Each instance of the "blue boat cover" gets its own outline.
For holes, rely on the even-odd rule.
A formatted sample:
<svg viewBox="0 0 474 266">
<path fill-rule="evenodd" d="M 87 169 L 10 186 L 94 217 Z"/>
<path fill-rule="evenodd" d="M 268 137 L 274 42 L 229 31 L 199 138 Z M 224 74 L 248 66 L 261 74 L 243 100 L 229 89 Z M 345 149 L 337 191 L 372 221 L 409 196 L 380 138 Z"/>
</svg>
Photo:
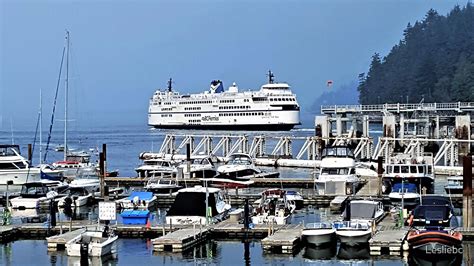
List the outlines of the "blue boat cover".
<svg viewBox="0 0 474 266">
<path fill-rule="evenodd" d="M 132 193 L 128 198 L 129 200 L 133 200 L 134 198 L 138 196 L 139 200 L 144 201 L 142 200 L 148 201 L 146 200 L 151 200 L 153 196 L 153 192 L 132 192 Z"/>
<path fill-rule="evenodd" d="M 410 183 L 403 183 L 403 189 L 407 191 L 408 192 L 417 193 L 417 188 L 416 184 Z M 399 191 L 402 189 L 402 183 L 397 183 L 393 185 L 393 187 L 392 191 L 398 192 Z"/>
<path fill-rule="evenodd" d="M 128 218 L 136 217 L 137 218 L 143 218 L 148 217 L 148 216 L 150 212 L 149 210 L 126 210 L 121 213 L 122 218 L 123 217 Z"/>
</svg>

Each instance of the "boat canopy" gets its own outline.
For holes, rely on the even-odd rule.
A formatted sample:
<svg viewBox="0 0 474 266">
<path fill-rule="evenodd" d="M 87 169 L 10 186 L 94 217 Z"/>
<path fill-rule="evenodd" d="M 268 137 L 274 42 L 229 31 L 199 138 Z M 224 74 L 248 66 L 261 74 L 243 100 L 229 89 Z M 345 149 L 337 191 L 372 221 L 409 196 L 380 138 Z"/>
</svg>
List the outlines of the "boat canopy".
<svg viewBox="0 0 474 266">
<path fill-rule="evenodd" d="M 402 192 L 402 191 L 406 193 L 417 193 L 417 185 L 412 183 L 397 183 L 393 185 L 393 187 L 392 191 L 395 192 Z"/>
<path fill-rule="evenodd" d="M 374 202 L 364 201 L 356 202 L 358 201 L 354 201 L 350 203 L 350 209 L 351 219 L 372 219 L 374 218 L 377 211 L 378 205 L 378 203 Z"/>
<path fill-rule="evenodd" d="M 168 216 L 197 216 L 206 217 L 206 193 L 198 192 L 182 192 L 180 191 L 177 195 L 175 200 L 173 204 L 170 208 L 167 213 Z M 208 193 L 208 207 L 211 208 L 211 217 L 218 214 L 216 207 L 216 199 L 214 193 Z"/>
<path fill-rule="evenodd" d="M 133 200 L 136 196 L 137 198 L 138 196 L 139 200 L 151 200 L 153 197 L 153 193 L 151 192 L 139 192 L 135 191 L 137 192 L 132 192 L 130 196 L 128 198 L 129 200 Z"/>
<path fill-rule="evenodd" d="M 413 215 L 415 219 L 422 219 L 426 221 L 441 221 L 448 220 L 451 212 L 451 209 L 447 206 L 420 205 L 413 210 Z"/>
</svg>

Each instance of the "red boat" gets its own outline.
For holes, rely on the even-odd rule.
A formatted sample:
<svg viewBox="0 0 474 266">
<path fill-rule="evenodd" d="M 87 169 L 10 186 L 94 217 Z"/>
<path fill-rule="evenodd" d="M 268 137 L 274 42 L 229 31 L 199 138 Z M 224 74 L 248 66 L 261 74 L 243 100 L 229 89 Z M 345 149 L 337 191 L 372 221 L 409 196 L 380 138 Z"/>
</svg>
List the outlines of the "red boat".
<svg viewBox="0 0 474 266">
<path fill-rule="evenodd" d="M 460 232 L 449 230 L 449 231 L 442 228 L 436 227 L 427 227 L 424 229 L 414 229 L 410 230 L 407 236 L 407 240 L 410 248 L 416 250 L 424 252 L 435 255 L 438 254 L 455 254 L 455 250 L 461 246 L 462 242 L 462 235 Z"/>
</svg>

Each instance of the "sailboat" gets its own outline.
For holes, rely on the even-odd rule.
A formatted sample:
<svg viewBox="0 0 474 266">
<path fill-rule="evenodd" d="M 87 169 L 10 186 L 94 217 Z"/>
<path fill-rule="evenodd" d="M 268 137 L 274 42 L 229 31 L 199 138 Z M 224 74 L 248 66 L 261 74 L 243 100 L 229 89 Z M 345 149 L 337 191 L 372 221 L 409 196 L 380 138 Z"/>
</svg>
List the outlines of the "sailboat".
<svg viewBox="0 0 474 266">
<path fill-rule="evenodd" d="M 73 152 L 68 148 L 67 141 L 68 117 L 68 102 L 69 80 L 69 64 L 70 40 L 69 31 L 66 31 L 66 45 L 63 51 L 63 57 L 61 63 L 61 69 L 64 57 L 64 52 L 66 52 L 66 68 L 65 91 L 64 126 L 64 155 L 63 160 L 53 163 L 54 170 L 62 170 L 64 175 L 69 178 L 86 177 L 92 176 L 96 177 L 97 175 L 96 165 L 90 161 L 90 154 L 83 152 Z M 50 135 L 51 135 L 52 124 L 54 120 L 54 114 L 56 99 L 53 109 L 53 114 L 50 127 Z M 49 135 L 48 140 L 48 145 L 49 143 L 50 137 Z M 86 183 L 90 183 L 89 179 Z M 60 77 L 61 75 L 61 71 L 60 69 Z M 98 184 L 98 178 L 97 179 Z"/>
</svg>

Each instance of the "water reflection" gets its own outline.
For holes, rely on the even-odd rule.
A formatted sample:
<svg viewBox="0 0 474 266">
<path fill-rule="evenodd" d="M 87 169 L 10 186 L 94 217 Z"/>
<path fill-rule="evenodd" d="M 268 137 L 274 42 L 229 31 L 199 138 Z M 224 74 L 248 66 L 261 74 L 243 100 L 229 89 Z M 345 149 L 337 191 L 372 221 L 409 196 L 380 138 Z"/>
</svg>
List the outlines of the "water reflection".
<svg viewBox="0 0 474 266">
<path fill-rule="evenodd" d="M 337 258 L 345 260 L 366 260 L 370 259 L 370 253 L 369 246 L 367 245 L 361 245 L 351 246 L 343 244 L 341 244 L 339 248 L 339 251 L 337 255 Z"/>
<path fill-rule="evenodd" d="M 454 254 L 427 254 L 426 252 L 422 252 L 413 250 L 414 251 L 410 251 L 408 258 L 409 265 L 434 266 L 440 266 L 461 265 L 462 263 L 462 254 L 452 255 Z"/>
<path fill-rule="evenodd" d="M 327 244 L 319 246 L 314 246 L 310 245 L 305 248 L 304 252 L 303 257 L 312 260 L 322 260 L 331 259 L 336 255 L 337 247 L 335 243 L 327 243 Z"/>
</svg>

